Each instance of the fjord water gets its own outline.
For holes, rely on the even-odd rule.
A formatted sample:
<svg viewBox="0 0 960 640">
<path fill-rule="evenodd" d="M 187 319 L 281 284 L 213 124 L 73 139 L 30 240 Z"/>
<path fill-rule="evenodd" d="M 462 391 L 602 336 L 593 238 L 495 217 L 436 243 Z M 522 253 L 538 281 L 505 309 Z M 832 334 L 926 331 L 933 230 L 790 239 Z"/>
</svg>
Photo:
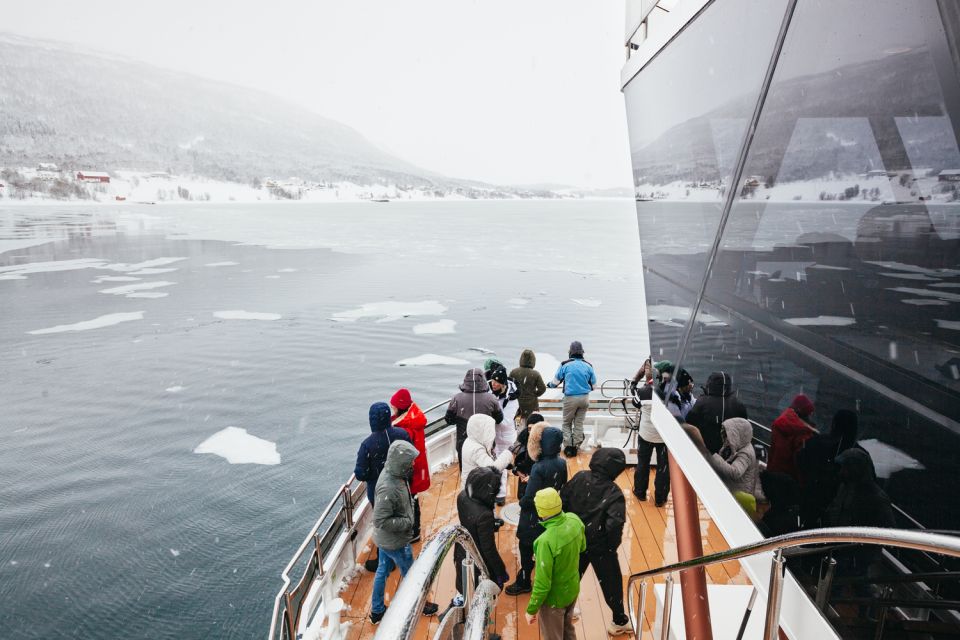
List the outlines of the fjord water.
<svg viewBox="0 0 960 640">
<path fill-rule="evenodd" d="M 4 638 L 84 637 L 247 638 L 265 635 L 281 570 L 336 488 L 352 471 L 357 443 L 367 434 L 367 407 L 405 385 L 423 408 L 451 396 L 468 365 L 395 366 L 401 360 L 431 353 L 479 365 L 486 356 L 471 347 L 492 350 L 512 368 L 524 347 L 562 359 L 571 339 L 581 340 L 601 379 L 631 375 L 648 348 L 636 222 L 632 201 L 494 202 L 116 206 L 0 206 L 0 399 L 0 629 Z M 193 453 L 200 443 L 231 426 L 276 445 L 280 464 L 232 464 L 219 455 Z M 447 309 L 440 316 L 332 318 L 366 303 L 435 301 Z M 81 330 L 29 333 L 83 322 L 122 313 L 125 322 Z M 415 325 L 455 320 L 453 334 L 414 333 Z"/>
</svg>

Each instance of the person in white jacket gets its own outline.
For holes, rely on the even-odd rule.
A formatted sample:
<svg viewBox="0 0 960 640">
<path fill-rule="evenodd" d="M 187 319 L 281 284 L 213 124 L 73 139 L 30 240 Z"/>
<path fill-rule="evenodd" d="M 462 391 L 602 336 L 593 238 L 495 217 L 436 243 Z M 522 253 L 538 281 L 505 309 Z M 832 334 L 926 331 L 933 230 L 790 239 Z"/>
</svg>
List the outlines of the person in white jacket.
<svg viewBox="0 0 960 640">
<path fill-rule="evenodd" d="M 516 416 L 519 409 L 519 392 L 515 381 L 509 378 L 506 369 L 501 366 L 492 371 L 489 383 L 493 394 L 497 399 L 502 409 L 503 419 L 496 426 L 496 434 L 493 452 L 496 457 L 511 447 L 517 439 Z M 503 471 L 501 475 L 501 484 L 496 499 L 496 505 L 504 506 L 507 489 L 507 471 Z"/>
<path fill-rule="evenodd" d="M 471 471 L 476 468 L 488 466 L 503 472 L 513 461 L 513 454 L 507 450 L 494 457 L 493 448 L 496 437 L 496 423 L 493 418 L 484 414 L 475 414 L 468 419 L 466 430 L 467 437 L 462 450 L 462 464 L 460 480 L 460 486 L 465 487 L 466 479 Z"/>
</svg>

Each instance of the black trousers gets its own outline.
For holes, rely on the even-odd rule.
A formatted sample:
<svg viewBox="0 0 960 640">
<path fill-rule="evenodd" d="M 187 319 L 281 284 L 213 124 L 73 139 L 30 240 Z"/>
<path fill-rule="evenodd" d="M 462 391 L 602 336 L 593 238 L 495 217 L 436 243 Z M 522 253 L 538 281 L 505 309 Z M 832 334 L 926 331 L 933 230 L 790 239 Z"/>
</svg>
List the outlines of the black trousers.
<svg viewBox="0 0 960 640">
<path fill-rule="evenodd" d="M 588 567 L 592 565 L 600 585 L 606 604 L 612 610 L 614 624 L 624 624 L 629 620 L 624 611 L 622 574 L 616 550 L 596 549 L 588 546 L 587 551 L 580 555 L 579 566 L 579 571 L 581 578 Z"/>
<path fill-rule="evenodd" d="M 535 564 L 533 542 L 532 540 L 528 542 L 522 539 L 518 539 L 518 543 L 521 567 L 517 575 L 517 582 L 521 584 L 531 584 L 533 568 Z"/>
<path fill-rule="evenodd" d="M 661 503 L 665 502 L 669 493 L 670 483 L 669 476 L 668 455 L 665 443 L 651 443 L 638 436 L 638 459 L 635 471 L 634 494 L 646 494 L 649 483 L 649 470 L 652 453 L 656 450 L 657 462 L 654 484 L 656 502 Z"/>
<path fill-rule="evenodd" d="M 413 530 L 415 536 L 419 536 L 421 532 L 421 511 L 418 496 L 416 494 L 412 496 L 414 505 L 414 521 Z"/>
</svg>

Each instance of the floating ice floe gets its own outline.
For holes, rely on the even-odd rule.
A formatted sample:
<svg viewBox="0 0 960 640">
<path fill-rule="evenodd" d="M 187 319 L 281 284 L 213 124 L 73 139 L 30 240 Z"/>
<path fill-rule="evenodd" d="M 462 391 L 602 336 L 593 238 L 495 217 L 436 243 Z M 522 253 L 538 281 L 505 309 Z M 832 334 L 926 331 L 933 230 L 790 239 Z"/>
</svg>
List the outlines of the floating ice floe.
<svg viewBox="0 0 960 640">
<path fill-rule="evenodd" d="M 121 272 L 130 272 L 159 267 L 185 260 L 185 257 L 162 257 L 138 263 L 129 264 L 127 263 L 114 263 L 97 266 L 97 268 Z"/>
<path fill-rule="evenodd" d="M 166 292 L 158 292 L 147 291 L 143 292 L 136 292 L 128 294 L 124 297 L 130 298 L 153 299 L 166 297 L 170 294 Z"/>
<path fill-rule="evenodd" d="M 101 276 L 91 281 L 91 282 L 95 284 L 100 284 L 106 282 L 133 282 L 142 280 L 138 277 L 126 276 Z"/>
<path fill-rule="evenodd" d="M 114 325 L 124 322 L 143 319 L 143 311 L 119 313 L 104 315 L 94 319 L 66 325 L 60 325 L 44 329 L 29 331 L 28 333 L 34 335 L 39 335 L 66 332 L 71 332 L 91 330 Z"/>
<path fill-rule="evenodd" d="M 428 335 L 451 334 L 455 333 L 455 329 L 456 321 L 447 319 L 431 323 L 418 324 L 413 327 L 413 333 L 420 335 Z"/>
<path fill-rule="evenodd" d="M 956 330 L 960 330 L 960 321 L 937 319 L 935 319 L 937 326 L 942 329 Z"/>
<path fill-rule="evenodd" d="M 151 282 L 145 282 L 134 284 L 126 285 L 100 290 L 100 293 L 114 295 L 121 295 L 130 297 L 130 294 L 137 292 L 175 285 L 175 282 L 163 281 L 153 281 Z"/>
<path fill-rule="evenodd" d="M 227 310 L 223 311 L 217 311 L 212 314 L 219 319 L 234 320 L 253 320 L 272 321 L 281 319 L 283 315 L 274 313 L 252 312 L 241 310 Z"/>
<path fill-rule="evenodd" d="M 170 552 L 172 556 L 177 557 L 180 555 L 180 551 L 176 549 L 170 548 L 169 551 Z"/>
<path fill-rule="evenodd" d="M 171 393 L 178 393 L 185 389 L 184 388 L 184 387 L 180 385 L 175 385 L 165 389 L 166 392 Z"/>
<path fill-rule="evenodd" d="M 29 274 L 66 271 L 101 267 L 105 261 L 101 259 L 82 258 L 78 259 L 29 263 L 0 267 L 0 278 L 5 280 L 24 279 Z"/>
<path fill-rule="evenodd" d="M 212 267 L 236 266 L 240 263 L 233 261 L 223 261 L 219 262 L 208 263 L 203 266 L 207 267 Z"/>
<path fill-rule="evenodd" d="M 602 300 L 591 298 L 579 298 L 577 299 L 571 299 L 571 301 L 579 305 L 587 307 L 598 307 L 602 304 Z"/>
<path fill-rule="evenodd" d="M 477 352 L 482 354 L 489 355 L 495 355 L 495 351 L 480 347 L 469 347 L 468 350 Z"/>
<path fill-rule="evenodd" d="M 395 362 L 395 366 L 421 366 L 444 365 L 468 365 L 469 361 L 458 358 L 433 354 L 424 354 L 420 356 L 405 359 Z"/>
<path fill-rule="evenodd" d="M 652 305 L 647 309 L 648 320 L 654 322 L 671 327 L 682 328 L 689 319 L 691 311 L 691 308 L 674 305 Z M 710 314 L 701 311 L 698 317 L 698 321 L 706 326 L 726 326 L 726 322 Z"/>
<path fill-rule="evenodd" d="M 518 297 L 508 299 L 507 304 L 518 307 L 527 305 L 531 300 L 527 298 Z"/>
<path fill-rule="evenodd" d="M 279 274 L 280 273 L 291 273 L 296 272 L 299 270 L 296 268 L 282 268 L 277 270 Z"/>
<path fill-rule="evenodd" d="M 447 307 L 436 301 L 408 302 L 384 301 L 386 302 L 367 303 L 358 308 L 333 314 L 331 320 L 351 322 L 360 318 L 377 317 L 379 322 L 388 322 L 411 316 L 436 315 L 441 315 L 447 311 Z"/>
<path fill-rule="evenodd" d="M 268 275 L 264 277 L 268 279 L 278 279 L 282 276 L 276 275 Z"/>
<path fill-rule="evenodd" d="M 177 268 L 144 268 L 136 271 L 132 271 L 126 272 L 132 275 L 154 275 L 177 271 L 180 270 Z"/>
<path fill-rule="evenodd" d="M 894 447 L 876 439 L 859 440 L 860 445 L 869 453 L 873 461 L 877 477 L 887 479 L 895 472 L 906 469 L 924 470 L 924 465 L 904 452 Z"/>
<path fill-rule="evenodd" d="M 849 326 L 857 323 L 854 318 L 834 316 L 821 315 L 814 317 L 785 318 L 784 321 L 795 326 Z"/>
<path fill-rule="evenodd" d="M 230 464 L 251 464 L 274 465 L 280 464 L 281 458 L 275 443 L 249 434 L 245 429 L 233 426 L 229 426 L 206 439 L 194 449 L 194 453 L 201 454 L 211 453 L 226 459 Z"/>
<path fill-rule="evenodd" d="M 23 280 L 27 279 L 27 277 L 18 273 L 9 273 L 7 274 L 0 274 L 0 280 Z"/>
</svg>

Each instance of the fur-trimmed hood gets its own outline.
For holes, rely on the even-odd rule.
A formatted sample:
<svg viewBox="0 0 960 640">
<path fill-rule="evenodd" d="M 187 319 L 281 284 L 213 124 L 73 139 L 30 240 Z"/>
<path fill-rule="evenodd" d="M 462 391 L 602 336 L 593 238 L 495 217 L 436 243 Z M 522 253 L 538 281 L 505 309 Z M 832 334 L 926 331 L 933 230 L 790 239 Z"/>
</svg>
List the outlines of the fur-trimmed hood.
<svg viewBox="0 0 960 640">
<path fill-rule="evenodd" d="M 539 460 L 541 453 L 541 440 L 544 429 L 551 426 L 548 422 L 544 421 L 535 424 L 529 427 L 529 432 L 526 449 L 531 460 L 535 461 Z"/>
</svg>

